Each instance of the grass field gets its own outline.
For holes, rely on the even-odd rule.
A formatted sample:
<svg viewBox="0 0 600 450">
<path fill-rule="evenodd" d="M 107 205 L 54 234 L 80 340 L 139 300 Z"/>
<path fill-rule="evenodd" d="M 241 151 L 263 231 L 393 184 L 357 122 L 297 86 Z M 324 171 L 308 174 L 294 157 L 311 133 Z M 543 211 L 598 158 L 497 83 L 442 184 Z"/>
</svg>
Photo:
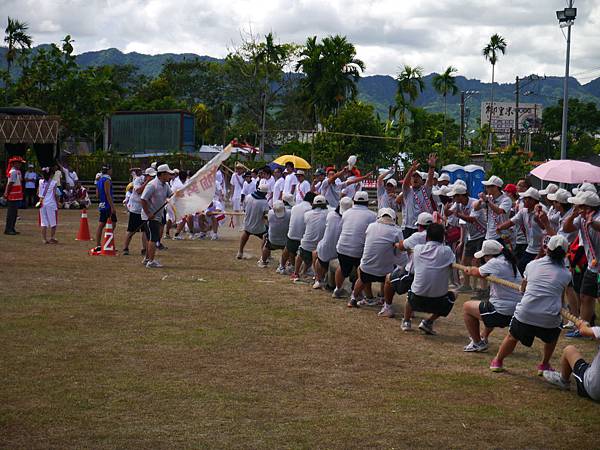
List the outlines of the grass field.
<svg viewBox="0 0 600 450">
<path fill-rule="evenodd" d="M 490 354 L 464 354 L 461 349 L 468 339 L 461 317 L 462 297 L 449 317 L 440 321 L 436 338 L 400 331 L 400 319 L 379 319 L 374 309 L 351 310 L 328 294 L 290 283 L 271 269 L 258 269 L 254 260 L 234 260 L 239 232 L 227 230 L 222 240 L 166 242 L 170 249 L 159 254 L 164 270 L 145 269 L 140 263 L 138 237 L 130 247 L 136 256 L 91 257 L 86 254 L 92 244 L 74 241 L 80 216 L 76 211 L 61 211 L 57 246 L 41 244 L 35 210 L 21 211 L 20 236 L 0 236 L 0 448 L 419 448 L 598 448 L 600 444 L 600 405 L 577 397 L 574 392 L 558 392 L 533 373 L 541 352 L 538 341 L 531 350 L 521 346 L 505 363 L 507 374 L 489 373 L 488 364 L 506 331 L 500 329 L 492 336 Z M 592 341 L 576 342 L 589 359 L 598 348 Z M 116 241 L 119 249 L 123 241 L 126 215 L 121 212 Z M 567 341 L 562 337 L 553 360 L 554 365 Z M 249 251 L 258 255 L 258 240 L 252 240 Z M 94 228 L 97 214 L 92 210 L 89 221 Z M 5 210 L 0 210 L 0 221 L 4 224 Z"/>
</svg>

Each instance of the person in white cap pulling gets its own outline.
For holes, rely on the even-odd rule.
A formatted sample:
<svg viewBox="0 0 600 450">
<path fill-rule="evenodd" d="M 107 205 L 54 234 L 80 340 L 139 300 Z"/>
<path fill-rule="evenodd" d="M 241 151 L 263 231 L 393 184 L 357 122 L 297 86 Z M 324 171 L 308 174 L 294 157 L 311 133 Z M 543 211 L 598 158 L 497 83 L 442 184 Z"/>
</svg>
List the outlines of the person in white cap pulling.
<svg viewBox="0 0 600 450">
<path fill-rule="evenodd" d="M 156 168 L 156 177 L 146 185 L 141 196 L 141 202 L 142 208 L 141 217 L 145 222 L 147 244 L 145 257 L 142 263 L 148 268 L 158 268 L 162 267 L 159 261 L 155 259 L 155 253 L 157 246 L 160 242 L 162 234 L 161 228 L 164 217 L 164 209 L 168 198 L 173 194 L 169 184 L 171 177 L 174 173 L 167 164 L 162 164 Z"/>
<path fill-rule="evenodd" d="M 257 237 L 262 241 L 266 233 L 266 229 L 265 216 L 269 210 L 268 202 L 266 197 L 269 189 L 267 182 L 261 182 L 254 193 L 245 198 L 245 205 L 244 230 L 240 237 L 239 249 L 236 258 L 239 259 L 246 259 L 249 257 L 243 253 L 250 236 L 253 235 Z"/>
<path fill-rule="evenodd" d="M 290 209 L 286 208 L 282 200 L 275 200 L 273 204 L 273 209 L 269 210 L 267 215 L 268 229 L 267 236 L 262 249 L 262 257 L 257 263 L 259 267 L 264 268 L 268 267 L 268 263 L 272 250 L 283 250 L 285 246 L 291 214 Z"/>
<path fill-rule="evenodd" d="M 463 304 L 463 318 L 471 340 L 464 348 L 464 352 L 485 352 L 488 348 L 488 338 L 495 327 L 504 328 L 509 326 L 517 304 L 522 299 L 522 293 L 518 291 L 496 283 L 491 283 L 489 301 L 468 301 Z M 474 277 L 486 277 L 491 275 L 513 283 L 521 284 L 522 280 L 517 268 L 517 262 L 514 256 L 507 247 L 495 240 L 485 240 L 483 244 L 481 250 L 475 253 L 475 258 L 484 260 L 484 264 L 479 267 L 470 267 L 467 272 Z M 483 322 L 484 328 L 482 333 L 480 329 L 480 322 Z"/>
<path fill-rule="evenodd" d="M 424 179 L 424 174 L 418 172 L 419 164 L 416 160 L 411 166 L 406 174 L 402 184 L 402 196 L 400 200 L 402 203 L 402 226 L 403 234 L 406 238 L 416 231 L 413 224 L 415 223 L 419 214 L 423 212 L 433 213 L 436 205 L 432 205 L 431 197 L 434 180 L 434 171 L 437 160 L 437 156 L 433 153 L 429 155 L 428 162 L 429 168 L 426 182 Z"/>
<path fill-rule="evenodd" d="M 599 285 L 598 280 L 599 275 L 598 256 L 600 252 L 600 198 L 594 191 L 584 191 L 580 190 L 576 196 L 569 198 L 568 202 L 574 205 L 573 212 L 566 219 L 563 224 L 563 231 L 567 233 L 578 231 L 582 240 L 587 260 L 587 267 L 582 279 L 580 290 L 580 318 L 591 323 L 598 294 Z M 576 329 L 573 333 L 568 333 L 567 336 L 575 338 L 582 337 Z"/>
<path fill-rule="evenodd" d="M 283 274 L 293 274 L 294 272 L 296 258 L 305 229 L 304 214 L 312 209 L 312 202 L 316 195 L 313 191 L 305 194 L 303 201 L 294 205 L 291 210 L 291 215 L 285 248 L 282 254 L 281 264 L 284 268 L 283 272 L 277 269 L 277 273 Z M 285 197 L 289 194 L 284 194 Z"/>
<path fill-rule="evenodd" d="M 490 370 L 494 372 L 500 372 L 504 371 L 503 361 L 512 353 L 519 342 L 526 346 L 531 347 L 535 338 L 542 340 L 544 344 L 542 361 L 536 368 L 538 376 L 542 376 L 544 370 L 551 370 L 550 361 L 560 335 L 562 299 L 565 289 L 571 281 L 571 274 L 565 266 L 565 258 L 568 247 L 568 243 L 563 236 L 556 235 L 549 240 L 545 252 L 546 256 L 535 260 L 529 263 L 525 271 L 521 289 L 524 293 L 522 300 L 517 304 L 508 332 L 490 366 Z"/>
<path fill-rule="evenodd" d="M 324 235 L 318 244 L 315 252 L 316 256 L 315 263 L 315 282 L 312 287 L 319 290 L 325 286 L 325 276 L 329 268 L 329 262 L 337 258 L 336 246 L 341 232 L 341 218 L 343 214 L 353 206 L 353 200 L 348 197 L 343 197 L 335 210 L 329 211 L 326 220 L 326 225 Z"/>
<path fill-rule="evenodd" d="M 317 194 L 312 201 L 312 209 L 304 213 L 304 223 L 305 227 L 296 258 L 294 271 L 290 278 L 295 282 L 303 280 L 308 271 L 313 267 L 313 253 L 316 249 L 319 241 L 323 238 L 326 225 L 326 220 L 328 213 L 326 197 Z"/>
<path fill-rule="evenodd" d="M 483 208 L 487 210 L 487 214 L 486 239 L 496 239 L 500 238 L 507 239 L 506 235 L 502 236 L 498 233 L 497 227 L 508 220 L 512 205 L 512 201 L 501 189 L 504 183 L 502 179 L 496 176 L 491 176 L 488 180 L 481 182 L 485 187 L 485 194 L 481 193 L 479 201 L 475 205 L 475 211 Z"/>
<path fill-rule="evenodd" d="M 342 298 L 348 295 L 342 288 L 344 280 L 350 276 L 354 269 L 359 267 L 364 248 L 365 238 L 365 232 L 368 226 L 376 220 L 376 214 L 368 209 L 368 193 L 364 191 L 358 191 L 354 196 L 354 204 L 352 208 L 344 213 L 341 220 L 341 231 L 336 248 L 338 256 L 339 265 L 336 270 L 335 279 L 336 287 L 332 295 L 335 298 Z"/>
<path fill-rule="evenodd" d="M 395 248 L 395 244 L 403 240 L 401 229 L 396 224 L 396 212 L 390 208 L 383 208 L 378 211 L 377 220 L 368 226 L 365 233 L 365 244 L 359 267 L 357 272 L 358 276 L 348 306 L 353 308 L 362 304 L 372 306 L 377 303 L 373 296 L 372 283 L 384 283 L 387 274 L 391 273 L 395 266 L 405 266 L 407 259 L 406 254 Z M 367 299 L 361 300 L 364 291 Z"/>
</svg>

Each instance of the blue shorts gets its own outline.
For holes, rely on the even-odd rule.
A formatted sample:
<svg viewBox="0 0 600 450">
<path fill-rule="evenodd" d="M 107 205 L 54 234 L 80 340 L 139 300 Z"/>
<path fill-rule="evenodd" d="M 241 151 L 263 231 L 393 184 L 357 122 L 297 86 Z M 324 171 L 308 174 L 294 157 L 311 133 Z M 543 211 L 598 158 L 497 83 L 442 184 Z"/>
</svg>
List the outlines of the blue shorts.
<svg viewBox="0 0 600 450">
<path fill-rule="evenodd" d="M 101 223 L 105 223 L 107 222 L 109 217 L 110 217 L 113 224 L 117 223 L 117 218 L 116 213 L 110 214 L 110 209 L 100 209 L 99 212 L 99 222 Z"/>
</svg>

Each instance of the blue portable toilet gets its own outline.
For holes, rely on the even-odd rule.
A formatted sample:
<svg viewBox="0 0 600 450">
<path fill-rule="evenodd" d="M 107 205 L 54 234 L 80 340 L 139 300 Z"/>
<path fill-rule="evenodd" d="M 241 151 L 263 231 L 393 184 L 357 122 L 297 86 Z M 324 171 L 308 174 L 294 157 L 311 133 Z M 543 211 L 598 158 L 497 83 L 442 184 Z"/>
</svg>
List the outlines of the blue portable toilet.
<svg viewBox="0 0 600 450">
<path fill-rule="evenodd" d="M 451 180 L 451 184 L 455 182 L 459 179 L 463 180 L 468 185 L 467 175 L 463 166 L 456 164 L 448 164 L 450 165 L 443 166 L 441 170 L 442 173 L 447 172 Z"/>
<path fill-rule="evenodd" d="M 476 165 L 471 164 L 464 167 L 467 177 L 467 184 L 469 191 L 469 195 L 475 199 L 480 193 L 484 191 L 484 187 L 482 183 L 485 178 L 485 171 L 483 167 Z"/>
</svg>

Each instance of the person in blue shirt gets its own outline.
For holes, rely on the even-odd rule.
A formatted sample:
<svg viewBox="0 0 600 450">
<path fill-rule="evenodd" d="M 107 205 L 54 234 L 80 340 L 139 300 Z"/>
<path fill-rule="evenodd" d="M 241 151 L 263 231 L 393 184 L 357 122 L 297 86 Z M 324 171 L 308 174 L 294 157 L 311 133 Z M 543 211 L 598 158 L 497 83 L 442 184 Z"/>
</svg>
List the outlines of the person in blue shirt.
<svg viewBox="0 0 600 450">
<path fill-rule="evenodd" d="M 95 252 L 100 252 L 103 230 L 109 218 L 111 219 L 113 225 L 113 229 L 116 227 L 117 219 L 113 198 L 113 187 L 111 178 L 112 172 L 110 165 L 103 165 L 100 176 L 96 182 L 97 195 L 99 200 L 99 221 L 96 233 L 96 245 Z"/>
</svg>

